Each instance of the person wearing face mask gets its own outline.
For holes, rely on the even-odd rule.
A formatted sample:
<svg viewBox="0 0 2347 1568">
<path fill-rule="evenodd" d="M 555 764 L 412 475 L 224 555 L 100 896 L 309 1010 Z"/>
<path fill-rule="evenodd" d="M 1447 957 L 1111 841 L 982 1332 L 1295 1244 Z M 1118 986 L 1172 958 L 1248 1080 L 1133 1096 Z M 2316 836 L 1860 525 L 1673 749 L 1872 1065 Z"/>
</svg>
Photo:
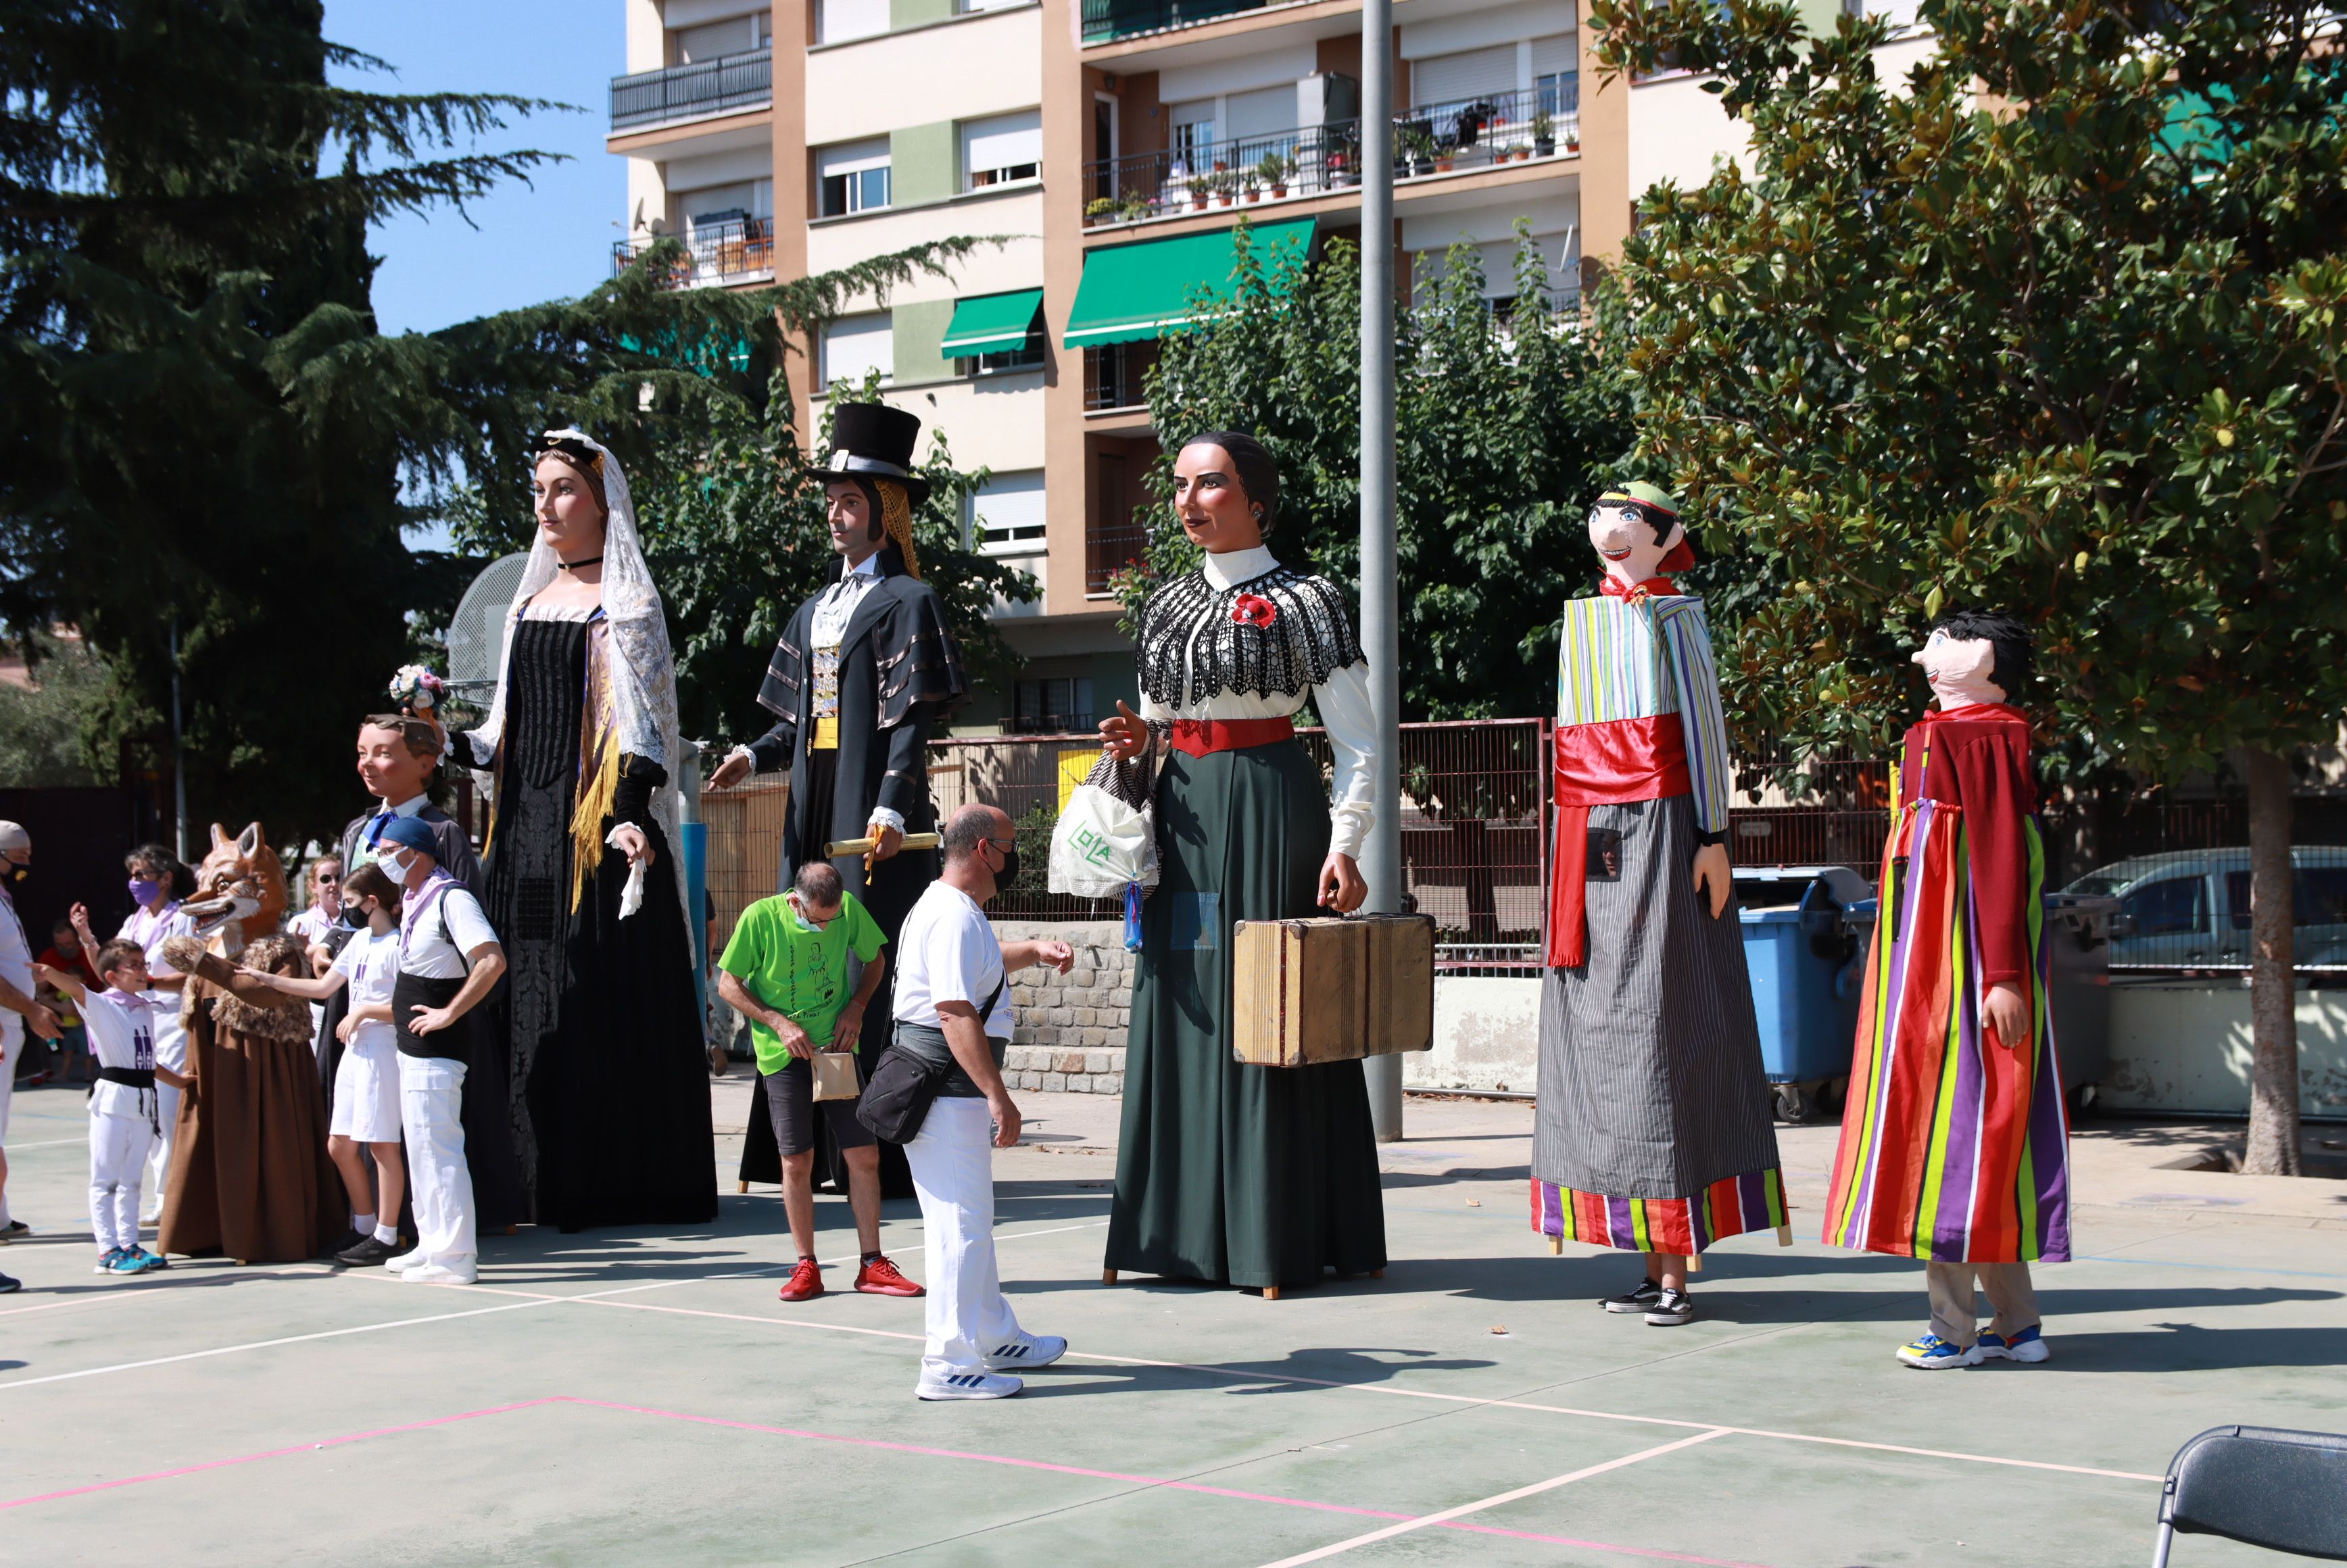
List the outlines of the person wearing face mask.
<svg viewBox="0 0 2347 1568">
<path fill-rule="evenodd" d="M 818 1053 L 861 1053 L 868 1009 L 888 967 L 882 952 L 886 938 L 829 861 L 814 860 L 802 866 L 787 894 L 758 901 L 743 911 L 720 961 L 719 995 L 752 1021 L 757 1065 L 781 1159 L 785 1214 L 798 1255 L 794 1271 L 780 1292 L 785 1303 L 808 1299 L 825 1293 L 815 1251 L 813 1191 L 814 1125 L 819 1114 L 846 1165 L 850 1203 L 862 1252 L 855 1290 L 907 1297 L 922 1294 L 879 1249 L 880 1182 L 876 1139 L 856 1118 L 855 1098 L 814 1099 L 813 1065 Z M 861 974 L 850 989 L 850 956 L 861 964 Z"/>
<path fill-rule="evenodd" d="M 903 835 L 936 828 L 925 746 L 933 729 L 969 697 L 970 688 L 938 594 L 923 579 L 911 523 L 930 486 L 912 466 L 921 422 L 910 414 L 878 404 L 834 405 L 826 491 L 831 545 L 841 559 L 836 580 L 800 606 L 780 638 L 757 700 L 777 721 L 763 737 L 733 750 L 711 777 L 712 788 L 729 788 L 752 774 L 787 771 L 790 781 L 778 886 L 834 841 L 876 840 L 871 852 L 839 856 L 832 864 L 892 943 L 915 900 L 939 873 L 937 850 L 901 851 Z M 742 1183 L 779 1181 L 782 1173 L 770 1133 L 763 1075 L 755 1085 L 739 1173 Z M 894 1144 L 882 1149 L 882 1191 L 889 1197 L 911 1195 L 910 1178 Z M 818 1121 L 818 1166 L 836 1186 L 848 1174 Z M 874 1004 L 879 1017 L 889 1017 L 892 980 L 883 979 Z"/>
<path fill-rule="evenodd" d="M 327 1151 L 343 1178 L 351 1205 L 351 1230 L 333 1250 L 339 1261 L 355 1267 L 382 1264 L 399 1251 L 397 1228 L 405 1190 L 398 1064 L 393 1008 L 401 892 L 382 860 L 358 867 L 341 886 L 338 913 L 358 926 L 315 979 L 247 969 L 243 972 L 283 994 L 310 999 L 313 1006 L 337 994 L 348 997 L 336 1029 L 341 1050 L 329 1113 Z"/>
<path fill-rule="evenodd" d="M 175 938 L 194 936 L 196 921 L 180 911 L 181 879 L 186 870 L 169 847 L 151 843 L 133 850 L 125 862 L 133 909 L 116 934 L 117 939 L 137 942 L 147 957 L 148 1000 L 153 1004 L 154 1050 L 157 1062 L 179 1075 L 187 1071 L 186 1031 L 179 1007 L 186 979 L 164 958 L 163 944 Z M 159 1081 L 159 1134 L 150 1152 L 143 1224 L 159 1224 L 178 1139 L 178 1118 L 184 1093 L 177 1085 Z"/>
<path fill-rule="evenodd" d="M 0 1245 L 28 1234 L 30 1228 L 9 1214 L 6 1194 L 7 1164 L 5 1151 L 17 1062 L 25 1049 L 27 1033 L 46 1042 L 57 1040 L 63 1031 L 56 1012 L 37 999 L 33 952 L 15 905 L 15 890 L 30 879 L 33 845 L 26 830 L 14 822 L 0 822 Z"/>
<path fill-rule="evenodd" d="M 2043 923 L 2045 855 L 2037 823 L 2029 719 L 2013 703 L 2029 681 L 2034 652 L 2028 628 L 2007 614 L 1966 610 L 1940 620 L 1917 654 L 1936 705 L 1906 733 L 1896 774 L 1896 794 L 1840 1143 L 1826 1210 L 1824 1240 L 1836 1245 L 1925 1260 L 1930 1314 L 1928 1331 L 1896 1352 L 1901 1364 L 1923 1369 L 1959 1368 L 1993 1358 L 2031 1365 L 2048 1360 L 2028 1264 L 2070 1258 L 2066 1114 L 2048 1003 L 2048 948 Z M 1994 1313 L 1988 1331 L 1976 1333 L 1975 1285 Z"/>
<path fill-rule="evenodd" d="M 605 1225 L 694 1225 L 717 1215 L 708 1074 L 682 878 L 677 785 L 671 774 L 681 754 L 674 671 L 664 610 L 645 559 L 627 478 L 610 452 L 578 430 L 548 431 L 532 455 L 538 533 L 506 621 L 496 692 L 482 726 L 446 737 L 456 763 L 494 775 L 482 905 L 510 966 L 482 1027 L 497 1043 L 477 1054 L 467 1071 L 467 1157 L 477 1174 L 486 1214 L 492 1192 L 516 1183 L 526 1219 L 568 1231 Z"/>
<path fill-rule="evenodd" d="M 1686 1324 L 1696 1311 L 1686 1277 L 1716 1240 L 1768 1227 L 1789 1243 L 1783 1184 L 1727 849 L 1730 774 L 1725 724 L 1702 600 L 1683 593 L 1668 574 L 1696 564 L 1676 502 L 1657 487 L 1635 482 L 1601 495 L 1587 516 L 1587 536 L 1603 566 L 1599 594 L 1566 602 L 1562 620 L 1553 759 L 1556 824 L 1539 1034 L 1538 1093 L 1532 1166 L 1534 1229 L 1549 1236 L 1642 1254 L 1645 1277 L 1598 1305 L 1659 1327 Z"/>
<path fill-rule="evenodd" d="M 1282 565 L 1265 542 L 1278 524 L 1279 475 L 1272 454 L 1245 432 L 1206 432 L 1192 437 L 1175 457 L 1174 511 L 1187 538 L 1204 553 L 1198 568 L 1163 585 L 1146 607 L 1137 657 L 1143 712 L 1125 707 L 1100 726 L 1106 751 L 1122 762 L 1153 753 L 1161 884 L 1144 903 L 1133 988 L 1115 1191 L 1103 1265 L 1108 1279 L 1123 1271 L 1255 1286 L 1272 1299 L 1283 1289 L 1382 1270 L 1388 1260 L 1377 1153 L 1362 1064 L 1358 1060 L 1282 1069 L 1234 1061 L 1235 979 L 1229 961 L 1236 922 L 1351 913 L 1367 897 L 1356 860 L 1372 823 L 1372 761 L 1379 740 L 1368 702 L 1368 671 L 1343 593 L 1328 579 Z M 1333 750 L 1333 791 L 1295 733 L 1294 715 L 1308 702 L 1321 721 Z"/>
</svg>

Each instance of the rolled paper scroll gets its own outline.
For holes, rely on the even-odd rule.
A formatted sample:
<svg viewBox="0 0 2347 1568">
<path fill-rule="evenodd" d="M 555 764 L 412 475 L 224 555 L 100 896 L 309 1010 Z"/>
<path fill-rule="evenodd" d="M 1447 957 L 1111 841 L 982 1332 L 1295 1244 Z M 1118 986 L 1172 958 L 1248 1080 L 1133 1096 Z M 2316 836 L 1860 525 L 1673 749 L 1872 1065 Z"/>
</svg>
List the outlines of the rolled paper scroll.
<svg viewBox="0 0 2347 1568">
<path fill-rule="evenodd" d="M 878 846 L 877 838 L 867 837 L 829 842 L 825 847 L 825 858 L 832 858 L 869 853 Z M 899 850 L 907 851 L 939 847 L 941 835 L 934 831 L 902 835 Z"/>
</svg>

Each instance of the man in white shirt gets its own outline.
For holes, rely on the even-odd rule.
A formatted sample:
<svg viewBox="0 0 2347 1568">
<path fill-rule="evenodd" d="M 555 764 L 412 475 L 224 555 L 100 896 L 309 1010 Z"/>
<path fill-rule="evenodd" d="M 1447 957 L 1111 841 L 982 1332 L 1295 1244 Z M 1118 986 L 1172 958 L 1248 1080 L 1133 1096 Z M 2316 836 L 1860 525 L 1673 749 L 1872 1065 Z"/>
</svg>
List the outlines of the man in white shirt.
<svg viewBox="0 0 2347 1568">
<path fill-rule="evenodd" d="M 945 1074 L 926 1116 L 906 1151 L 924 1220 L 927 1285 L 927 1348 L 916 1392 L 922 1400 L 997 1399 L 1020 1393 L 1024 1383 L 1010 1372 L 1047 1367 L 1066 1352 L 1064 1337 L 1026 1334 L 1002 1295 L 993 1237 L 993 1190 L 989 1147 L 1015 1146 L 1021 1119 L 1003 1083 L 999 1068 L 1014 1027 L 1007 974 L 1040 962 L 1065 974 L 1073 965 L 1072 950 L 1062 941 L 999 943 L 981 907 L 1017 869 L 1016 829 L 1004 812 L 975 804 L 954 813 L 942 834 L 943 871 L 907 914 L 899 939 L 893 1046 Z"/>
<path fill-rule="evenodd" d="M 309 906 L 285 921 L 285 932 L 298 940 L 315 968 L 323 968 L 312 949 L 328 945 L 329 933 L 340 923 L 343 863 L 339 855 L 327 854 L 312 862 L 307 879 L 311 900 Z M 313 1050 L 323 1050 L 324 1009 L 321 1003 L 311 1003 Z"/>
<path fill-rule="evenodd" d="M 505 955 L 475 896 L 435 860 L 433 827 L 411 816 L 393 819 L 379 836 L 376 862 L 404 890 L 397 974 L 392 992 L 401 1084 L 401 1119 L 408 1153 L 417 1247 L 388 1259 L 385 1266 L 409 1282 L 469 1284 L 477 1278 L 477 1221 L 461 1114 L 462 1091 L 474 1034 L 465 1016 L 487 997 L 507 968 Z"/>
<path fill-rule="evenodd" d="M 29 1227 L 9 1215 L 6 1196 L 7 1165 L 5 1152 L 15 1073 L 28 1031 L 45 1041 L 57 1039 L 62 1028 L 53 1010 L 36 999 L 33 951 L 15 907 L 12 887 L 25 881 L 30 874 L 31 843 L 27 831 L 15 822 L 0 821 L 0 1245 L 29 1233 Z"/>
</svg>

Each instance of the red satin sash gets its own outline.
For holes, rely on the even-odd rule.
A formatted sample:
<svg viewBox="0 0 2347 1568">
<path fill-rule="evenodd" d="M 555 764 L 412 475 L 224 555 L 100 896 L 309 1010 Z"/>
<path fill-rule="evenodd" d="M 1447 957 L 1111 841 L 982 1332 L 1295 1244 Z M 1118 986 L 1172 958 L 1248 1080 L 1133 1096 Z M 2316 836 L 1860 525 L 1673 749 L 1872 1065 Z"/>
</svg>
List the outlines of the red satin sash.
<svg viewBox="0 0 2347 1568">
<path fill-rule="evenodd" d="M 1292 718 L 1283 716 L 1265 719 L 1225 721 L 1180 719 L 1174 722 L 1170 740 L 1171 746 L 1194 757 L 1203 757 L 1215 752 L 1242 749 L 1271 743 L 1292 737 L 1295 732 Z"/>
<path fill-rule="evenodd" d="M 1585 893 L 1590 806 L 1673 797 L 1693 793 L 1680 715 L 1669 714 L 1560 727 L 1554 734 L 1553 790 L 1557 814 L 1555 852 L 1553 860 L 1546 960 L 1551 968 L 1579 968 L 1587 961 Z"/>
</svg>

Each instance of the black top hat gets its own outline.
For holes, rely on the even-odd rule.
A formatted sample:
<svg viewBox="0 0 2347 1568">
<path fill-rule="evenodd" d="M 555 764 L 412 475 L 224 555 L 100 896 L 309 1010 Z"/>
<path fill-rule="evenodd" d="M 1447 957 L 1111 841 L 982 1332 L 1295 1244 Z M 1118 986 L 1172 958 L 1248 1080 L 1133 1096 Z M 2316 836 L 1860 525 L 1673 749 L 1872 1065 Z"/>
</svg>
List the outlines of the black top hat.
<svg viewBox="0 0 2347 1568">
<path fill-rule="evenodd" d="M 911 467 L 922 421 L 909 413 L 881 404 L 841 403 L 833 406 L 833 448 L 822 468 L 827 479 L 889 479 L 905 487 L 910 506 L 919 507 L 929 493 L 930 484 Z"/>
</svg>

